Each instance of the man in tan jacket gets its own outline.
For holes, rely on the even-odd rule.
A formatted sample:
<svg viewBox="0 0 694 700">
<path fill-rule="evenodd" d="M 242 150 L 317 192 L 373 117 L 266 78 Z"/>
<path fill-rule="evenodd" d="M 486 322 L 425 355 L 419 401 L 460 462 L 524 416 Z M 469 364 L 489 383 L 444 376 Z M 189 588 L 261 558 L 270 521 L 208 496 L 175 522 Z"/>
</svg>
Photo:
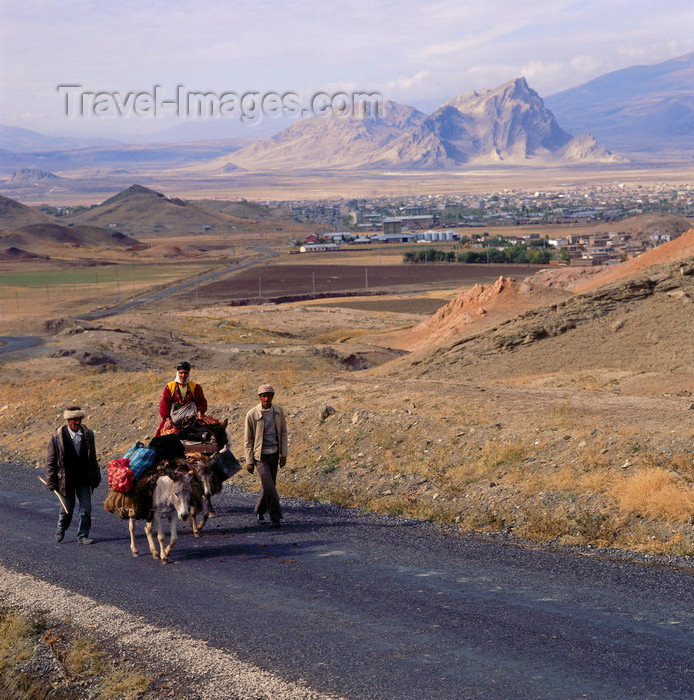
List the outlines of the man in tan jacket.
<svg viewBox="0 0 694 700">
<path fill-rule="evenodd" d="M 265 513 L 269 514 L 272 527 L 280 527 L 282 512 L 276 486 L 277 467 L 284 467 L 287 459 L 287 430 L 284 412 L 281 407 L 273 404 L 275 391 L 272 385 L 265 383 L 258 388 L 260 403 L 246 413 L 244 435 L 246 468 L 251 474 L 256 467 L 261 480 L 262 490 L 254 510 L 259 523 L 265 524 Z"/>
</svg>

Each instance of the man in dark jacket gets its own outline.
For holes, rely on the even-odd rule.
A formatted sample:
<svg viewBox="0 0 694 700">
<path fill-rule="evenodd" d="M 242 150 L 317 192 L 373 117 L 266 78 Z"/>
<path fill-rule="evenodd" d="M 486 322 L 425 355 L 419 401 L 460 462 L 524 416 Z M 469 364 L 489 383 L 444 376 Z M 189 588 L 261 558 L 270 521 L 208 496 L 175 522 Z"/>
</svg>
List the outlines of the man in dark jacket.
<svg viewBox="0 0 694 700">
<path fill-rule="evenodd" d="M 77 536 L 79 543 L 87 545 L 93 543 L 93 539 L 88 537 L 91 524 L 91 492 L 100 484 L 101 476 L 96 457 L 93 431 L 81 424 L 85 414 L 79 406 L 72 406 L 65 410 L 63 416 L 67 423 L 56 430 L 51 436 L 48 447 L 47 472 L 46 482 L 48 489 L 60 493 L 65 508 L 60 510 L 55 538 L 57 542 L 61 542 L 71 522 L 76 500 L 79 500 L 79 524 Z"/>
</svg>

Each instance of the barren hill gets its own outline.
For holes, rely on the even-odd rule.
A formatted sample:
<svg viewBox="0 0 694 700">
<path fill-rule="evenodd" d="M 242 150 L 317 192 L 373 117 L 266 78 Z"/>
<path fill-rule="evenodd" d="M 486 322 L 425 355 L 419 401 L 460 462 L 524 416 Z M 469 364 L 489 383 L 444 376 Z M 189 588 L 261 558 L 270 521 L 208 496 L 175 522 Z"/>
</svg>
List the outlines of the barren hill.
<svg viewBox="0 0 694 700">
<path fill-rule="evenodd" d="M 668 236 L 672 239 L 682 234 L 693 226 L 688 220 L 680 216 L 658 212 L 648 212 L 617 221 L 606 222 L 598 224 L 587 233 L 607 233 L 611 232 L 626 233 L 639 240 L 648 240 L 652 235 Z"/>
<path fill-rule="evenodd" d="M 43 254 L 59 248 L 116 247 L 128 247 L 139 243 L 135 239 L 118 232 L 114 232 L 92 226 L 74 226 L 68 227 L 53 223 L 46 224 L 34 224 L 9 231 L 0 234 L 0 247 L 5 248 L 15 247 L 32 253 Z"/>
<path fill-rule="evenodd" d="M 621 387 L 634 393 L 647 393 L 651 390 L 677 392 L 694 379 L 694 261 L 690 258 L 680 263 L 649 268 L 638 276 L 526 312 L 495 327 L 442 346 L 391 363 L 390 371 L 441 379 L 468 380 L 508 380 L 537 385 L 560 386 L 587 386 L 619 391 Z"/>
<path fill-rule="evenodd" d="M 377 341 L 393 348 L 412 351 L 435 347 L 454 338 L 458 339 L 498 324 L 534 307 L 561 301 L 571 296 L 569 292 L 524 282 L 520 283 L 510 278 L 500 277 L 495 283 L 489 285 L 475 284 L 472 289 L 463 291 L 453 300 L 438 310 L 434 315 L 411 329 L 380 335 Z"/>
<path fill-rule="evenodd" d="M 130 232 L 165 231 L 170 230 L 192 232 L 198 232 L 207 225 L 217 231 L 231 230 L 239 223 L 240 219 L 224 214 L 208 211 L 193 204 L 174 197 L 170 197 L 145 187 L 135 184 L 105 201 L 69 217 L 69 221 L 79 224 L 89 224 L 102 227 L 109 226 Z"/>
<path fill-rule="evenodd" d="M 616 266 L 605 269 L 589 279 L 580 283 L 573 288 L 574 293 L 582 293 L 591 291 L 601 286 L 626 279 L 655 266 L 694 259 L 694 227 L 687 232 L 669 242 L 652 249 L 634 258 L 628 260 Z"/>
<path fill-rule="evenodd" d="M 46 214 L 35 209 L 22 204 L 16 200 L 0 195 L 0 230 L 9 230 L 33 224 L 42 223 L 55 223 L 55 219 Z"/>
<path fill-rule="evenodd" d="M 299 121 L 277 134 L 210 163 L 212 169 L 222 168 L 229 161 L 248 170 L 279 169 L 291 168 L 298 169 L 337 167 L 370 167 L 388 161 L 386 154 L 390 144 L 407 130 L 421 123 L 427 116 L 413 108 L 386 100 L 382 114 L 374 115 L 364 109 L 352 116 L 340 116 L 332 113 Z"/>
<path fill-rule="evenodd" d="M 286 211 L 272 209 L 265 205 L 243 199 L 235 201 L 230 201 L 203 199 L 201 200 L 195 200 L 195 205 L 203 209 L 208 210 L 242 219 L 257 219 L 280 218 L 288 216 Z"/>
</svg>

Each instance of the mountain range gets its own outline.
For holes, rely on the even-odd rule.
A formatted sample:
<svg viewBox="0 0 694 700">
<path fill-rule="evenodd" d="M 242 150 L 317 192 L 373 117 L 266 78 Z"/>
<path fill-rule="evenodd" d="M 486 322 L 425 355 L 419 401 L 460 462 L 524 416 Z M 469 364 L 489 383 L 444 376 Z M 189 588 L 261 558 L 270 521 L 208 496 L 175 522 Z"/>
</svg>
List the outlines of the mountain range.
<svg viewBox="0 0 694 700">
<path fill-rule="evenodd" d="M 666 148 L 694 149 L 694 52 L 660 64 L 635 66 L 607 74 L 574 88 L 547 97 L 544 102 L 564 128 L 575 133 L 587 130 L 609 147 L 626 151 L 656 150 Z"/>
<path fill-rule="evenodd" d="M 106 140 L 97 141 L 49 137 L 22 129 L 0 126 L 0 171 L 8 177 L 22 168 L 25 173 L 2 185 L 7 193 L 21 193 L 32 186 L 48 187 L 50 171 L 57 171 L 65 178 L 58 186 L 67 188 L 75 178 L 126 176 L 132 182 L 141 172 L 157 173 L 176 169 L 180 176 L 216 177 L 251 172 L 338 170 L 448 170 L 496 164 L 527 165 L 557 165 L 644 162 L 654 158 L 681 162 L 682 154 L 694 149 L 694 52 L 656 65 L 631 67 L 605 75 L 577 87 L 541 99 L 522 76 L 494 89 L 469 92 L 450 99 L 429 115 L 411 106 L 385 101 L 378 115 L 364 110 L 350 117 L 332 115 L 299 120 L 275 135 L 261 139 L 192 140 L 182 143 L 125 144 Z"/>
<path fill-rule="evenodd" d="M 231 165 L 248 170 L 280 170 L 334 168 L 403 169 L 450 169 L 473 164 L 547 162 L 613 162 L 626 159 L 609 152 L 585 132 L 574 138 L 562 129 L 537 92 L 531 89 L 524 78 L 518 78 L 495 89 L 463 94 L 450 100 L 429 115 L 409 106 L 386 101 L 378 115 L 363 107 L 358 115 L 346 117 L 333 114 L 299 121 L 276 135 L 262 140 L 212 162 L 211 166 L 220 170 Z"/>
</svg>

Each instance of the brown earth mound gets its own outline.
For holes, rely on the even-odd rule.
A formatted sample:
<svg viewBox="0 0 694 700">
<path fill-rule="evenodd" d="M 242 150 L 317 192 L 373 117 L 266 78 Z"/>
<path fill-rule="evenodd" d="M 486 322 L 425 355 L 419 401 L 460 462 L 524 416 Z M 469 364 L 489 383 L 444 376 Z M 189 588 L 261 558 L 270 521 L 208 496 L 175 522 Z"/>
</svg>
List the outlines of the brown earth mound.
<svg viewBox="0 0 694 700">
<path fill-rule="evenodd" d="M 576 293 L 584 293 L 596 289 L 601 286 L 623 280 L 656 266 L 681 261 L 694 256 L 694 227 L 688 231 L 672 241 L 661 245 L 623 263 L 603 270 L 592 278 L 575 286 L 572 291 Z"/>
<path fill-rule="evenodd" d="M 437 311 L 433 316 L 411 329 L 383 335 L 381 339 L 390 347 L 412 351 L 432 347 L 449 340 L 474 333 L 511 318 L 532 308 L 561 301 L 570 296 L 568 292 L 526 282 L 521 282 L 501 276 L 493 285 L 476 284 L 469 290 L 461 292 L 457 297 Z"/>
<path fill-rule="evenodd" d="M 21 248 L 36 253 L 42 253 L 51 248 L 121 247 L 135 245 L 138 241 L 119 232 L 108 231 L 102 228 L 91 226 L 72 226 L 68 227 L 53 223 L 39 223 L 25 226 L 0 234 L 0 245 L 11 247 Z"/>
<path fill-rule="evenodd" d="M 10 247 L 0 251 L 0 260 L 16 260 L 37 258 L 38 256 L 25 250 L 18 248 L 14 247 Z"/>
<path fill-rule="evenodd" d="M 179 246 L 162 244 L 160 245 L 152 246 L 148 251 L 150 255 L 162 258 L 172 258 L 187 257 L 187 255 Z"/>
</svg>

